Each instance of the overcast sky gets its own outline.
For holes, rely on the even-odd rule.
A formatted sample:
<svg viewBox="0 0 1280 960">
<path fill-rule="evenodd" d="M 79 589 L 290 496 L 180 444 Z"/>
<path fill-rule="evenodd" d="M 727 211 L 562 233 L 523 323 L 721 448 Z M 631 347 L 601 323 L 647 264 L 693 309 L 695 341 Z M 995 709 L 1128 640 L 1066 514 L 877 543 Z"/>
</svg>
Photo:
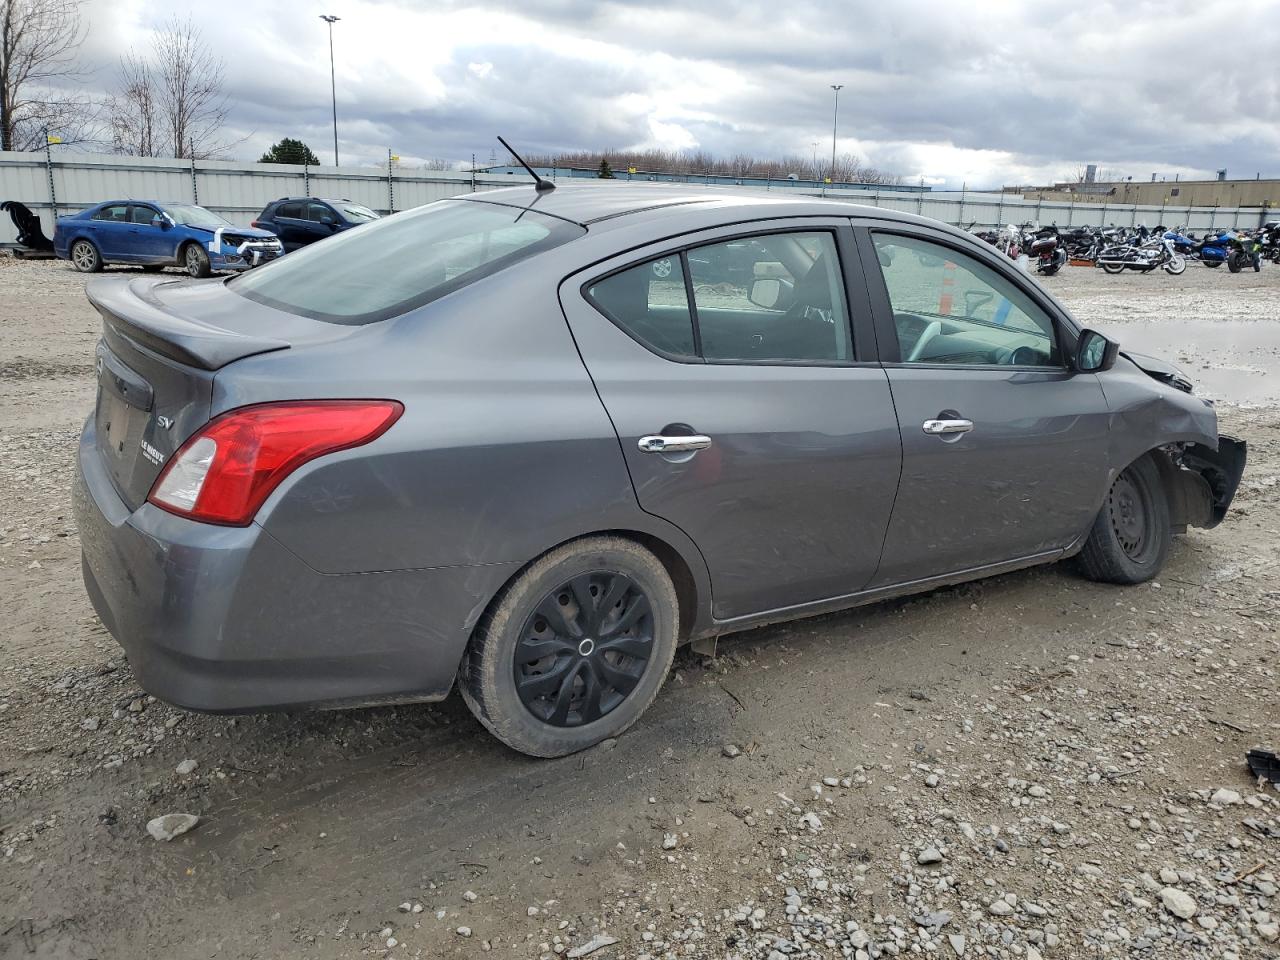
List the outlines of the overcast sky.
<svg viewBox="0 0 1280 960">
<path fill-rule="evenodd" d="M 109 88 L 120 53 L 148 47 L 150 33 L 172 14 L 190 14 L 226 65 L 233 138 L 247 138 L 231 155 L 252 160 L 282 135 L 299 137 L 332 164 L 328 38 L 322 12 L 343 18 L 334 28 L 340 148 L 343 162 L 377 163 L 391 147 L 408 167 L 431 157 L 487 160 L 497 133 L 532 152 L 647 146 L 763 155 L 831 153 L 832 83 L 841 83 L 838 148 L 886 171 L 939 186 L 990 186 L 1061 179 L 1091 161 L 1116 174 L 1206 176 L 1225 166 L 1232 177 L 1280 176 L 1280 0 L 1258 0 L 1234 6 L 1202 2 L 1044 3 L 937 0 L 838 2 L 528 0 L 518 3 L 340 0 L 189 4 L 157 0 L 87 0 L 90 34 L 82 55 L 97 85 Z"/>
</svg>

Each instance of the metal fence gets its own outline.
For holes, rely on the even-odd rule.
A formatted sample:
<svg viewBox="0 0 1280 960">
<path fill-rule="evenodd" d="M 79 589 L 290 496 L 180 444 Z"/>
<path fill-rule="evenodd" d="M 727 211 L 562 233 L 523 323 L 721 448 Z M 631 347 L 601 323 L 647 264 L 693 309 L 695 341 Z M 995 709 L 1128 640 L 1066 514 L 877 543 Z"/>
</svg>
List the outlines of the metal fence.
<svg viewBox="0 0 1280 960">
<path fill-rule="evenodd" d="M 55 218 L 105 200 L 126 198 L 196 202 L 240 224 L 248 223 L 271 200 L 284 196 L 314 196 L 349 199 L 384 213 L 415 207 L 438 199 L 527 182 L 524 176 L 348 167 L 332 167 L 140 158 L 49 152 L 0 152 L 0 199 L 20 200 L 40 216 L 46 233 L 51 236 Z M 871 190 L 833 185 L 811 193 L 916 214 L 973 229 L 1005 224 L 1031 222 L 1062 227 L 1089 225 L 1181 225 L 1198 231 L 1212 227 L 1254 227 L 1280 213 L 1266 208 L 1219 208 L 1029 201 L 1003 194 L 964 192 L 906 192 L 889 187 Z M 683 184 L 692 191 L 769 191 L 769 185 L 708 185 L 695 182 Z M 0 216 L 0 244 L 13 242 L 16 232 L 7 216 Z M 629 181 L 599 181 L 599 190 Z M 794 184 L 785 193 L 796 195 Z"/>
</svg>

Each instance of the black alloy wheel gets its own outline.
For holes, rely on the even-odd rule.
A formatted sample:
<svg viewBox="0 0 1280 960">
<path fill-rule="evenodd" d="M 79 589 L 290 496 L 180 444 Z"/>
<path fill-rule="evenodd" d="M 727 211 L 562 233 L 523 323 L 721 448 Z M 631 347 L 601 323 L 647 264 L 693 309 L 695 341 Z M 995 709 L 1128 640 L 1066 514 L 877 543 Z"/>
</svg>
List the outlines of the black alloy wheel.
<svg viewBox="0 0 1280 960">
<path fill-rule="evenodd" d="M 629 576 L 616 572 L 592 572 L 574 577 L 546 595 L 525 622 L 514 650 L 515 684 L 521 704 L 540 721 L 556 727 L 574 727 L 594 722 L 617 708 L 639 684 L 653 651 L 654 621 L 649 598 Z"/>
</svg>

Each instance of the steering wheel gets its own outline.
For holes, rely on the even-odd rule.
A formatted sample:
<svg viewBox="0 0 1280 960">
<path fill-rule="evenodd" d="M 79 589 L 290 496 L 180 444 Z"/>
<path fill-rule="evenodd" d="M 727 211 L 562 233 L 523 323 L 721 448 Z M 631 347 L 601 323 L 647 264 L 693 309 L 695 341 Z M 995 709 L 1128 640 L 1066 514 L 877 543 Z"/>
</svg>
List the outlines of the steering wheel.
<svg viewBox="0 0 1280 960">
<path fill-rule="evenodd" d="M 905 358 L 905 362 L 917 362 L 923 353 L 925 347 L 942 332 L 942 326 L 940 320 L 931 320 L 917 340 L 909 355 Z"/>
</svg>

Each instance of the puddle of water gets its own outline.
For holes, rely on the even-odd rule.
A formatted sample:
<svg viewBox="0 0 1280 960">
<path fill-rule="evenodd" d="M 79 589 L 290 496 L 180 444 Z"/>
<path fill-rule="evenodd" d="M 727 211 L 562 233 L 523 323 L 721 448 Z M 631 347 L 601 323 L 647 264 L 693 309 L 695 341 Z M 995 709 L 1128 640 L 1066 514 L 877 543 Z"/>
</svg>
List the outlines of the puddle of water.
<svg viewBox="0 0 1280 960">
<path fill-rule="evenodd" d="M 1197 394 L 1239 406 L 1263 406 L 1280 404 L 1280 323 L 1248 321 L 1161 320 L 1098 324 L 1098 329 L 1119 342 L 1122 348 L 1164 359 L 1179 366 L 1195 384 Z"/>
</svg>

